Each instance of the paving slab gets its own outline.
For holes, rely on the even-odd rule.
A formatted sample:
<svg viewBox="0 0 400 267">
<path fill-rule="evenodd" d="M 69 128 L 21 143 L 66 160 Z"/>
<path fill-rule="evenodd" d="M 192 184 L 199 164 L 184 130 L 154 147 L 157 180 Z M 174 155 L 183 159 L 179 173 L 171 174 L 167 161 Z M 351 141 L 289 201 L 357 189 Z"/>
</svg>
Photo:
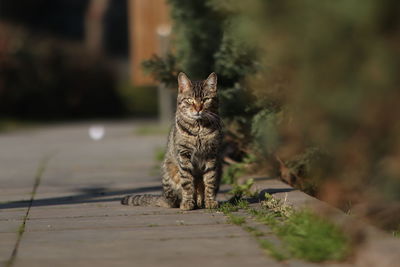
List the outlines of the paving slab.
<svg viewBox="0 0 400 267">
<path fill-rule="evenodd" d="M 120 205 L 119 201 L 125 194 L 157 194 L 161 192 L 159 170 L 155 158 L 155 152 L 166 145 L 166 135 L 138 135 L 134 133 L 141 127 L 146 126 L 146 122 L 129 121 L 131 122 L 99 122 L 56 125 L 0 135 L 0 167 L 5 170 L 0 176 L 1 189 L 0 208 L 0 262 L 4 263 L 9 260 L 18 236 L 17 232 L 27 214 L 25 225 L 12 266 L 185 266 L 189 264 L 193 266 L 279 266 L 283 265 L 268 257 L 253 238 L 239 227 L 226 223 L 226 218 L 221 214 L 200 210 L 184 212 L 178 209 L 169 209 L 153 207 L 129 207 Z M 102 124 L 105 128 L 105 134 L 103 139 L 96 141 L 89 138 L 88 131 L 91 125 Z M 30 199 L 33 188 L 36 188 L 32 203 Z M 225 196 L 221 195 L 219 200 L 225 200 Z"/>
<path fill-rule="evenodd" d="M 96 229 L 119 228 L 151 227 L 157 227 L 169 225 L 212 225 L 225 223 L 226 219 L 222 216 L 216 216 L 212 214 L 175 214 L 164 215 L 166 214 L 158 215 L 139 215 L 111 216 L 107 215 L 101 216 L 74 216 L 63 218 L 30 219 L 29 218 L 25 231 L 52 231 L 78 229 Z"/>
<path fill-rule="evenodd" d="M 18 235 L 17 231 L 12 233 L 0 233 L 0 266 L 5 266 L 6 262 L 10 257 L 14 249 L 16 240 L 18 239 Z"/>
<path fill-rule="evenodd" d="M 154 265 L 167 266 L 182 266 L 189 263 L 196 266 L 204 265 L 219 266 L 227 264 L 234 266 L 241 266 L 251 263 L 257 266 L 268 264 L 268 260 L 258 248 L 256 243 L 245 233 L 236 227 L 229 225 L 212 226 L 180 226 L 150 227 L 126 229 L 108 229 L 104 231 L 94 230 L 74 230 L 49 232 L 45 235 L 40 232 L 30 232 L 25 234 L 25 241 L 21 246 L 16 266 L 25 266 L 35 262 L 41 262 L 45 260 L 76 261 L 88 262 L 92 260 L 98 261 L 99 266 L 107 266 L 111 260 L 125 259 L 139 266 L 150 266 Z M 51 240 L 58 240 L 57 246 L 52 245 Z"/>
</svg>

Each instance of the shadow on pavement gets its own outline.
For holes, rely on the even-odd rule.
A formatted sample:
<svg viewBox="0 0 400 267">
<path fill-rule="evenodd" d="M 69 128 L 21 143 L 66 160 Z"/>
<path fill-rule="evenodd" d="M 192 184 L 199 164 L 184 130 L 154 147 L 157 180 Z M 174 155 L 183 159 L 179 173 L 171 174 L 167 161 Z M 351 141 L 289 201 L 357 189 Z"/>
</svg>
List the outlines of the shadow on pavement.
<svg viewBox="0 0 400 267">
<path fill-rule="evenodd" d="M 265 193 L 271 194 L 272 195 L 278 193 L 282 193 L 289 192 L 297 190 L 298 189 L 290 188 L 266 188 L 268 189 L 264 189 L 260 191 L 259 195 L 262 197 L 266 196 L 265 195 Z"/>
<path fill-rule="evenodd" d="M 161 186 L 151 186 L 147 187 L 143 187 L 129 190 L 121 190 L 107 191 L 107 189 L 101 187 L 87 188 L 79 189 L 82 193 L 74 195 L 59 197 L 36 199 L 33 200 L 31 207 L 48 206 L 60 205 L 71 204 L 94 203 L 120 201 L 124 195 L 129 194 L 136 194 L 157 191 L 161 191 Z M 0 209 L 24 208 L 30 206 L 31 200 L 25 200 L 21 201 L 16 201 L 4 203 L 0 203 Z"/>
</svg>

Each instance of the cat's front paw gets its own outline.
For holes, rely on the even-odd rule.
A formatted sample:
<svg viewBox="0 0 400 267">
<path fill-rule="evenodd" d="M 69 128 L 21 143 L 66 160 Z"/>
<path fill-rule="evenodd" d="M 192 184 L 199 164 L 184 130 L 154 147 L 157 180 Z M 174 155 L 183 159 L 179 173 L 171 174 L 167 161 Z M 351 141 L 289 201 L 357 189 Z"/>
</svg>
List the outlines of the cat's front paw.
<svg viewBox="0 0 400 267">
<path fill-rule="evenodd" d="M 202 196 L 198 195 L 196 201 L 197 208 L 202 208 L 204 205 L 204 200 Z"/>
<path fill-rule="evenodd" d="M 195 208 L 195 204 L 194 200 L 188 200 L 186 201 L 182 201 L 180 207 L 181 210 L 193 210 Z"/>
<path fill-rule="evenodd" d="M 205 205 L 206 208 L 209 209 L 213 209 L 218 208 L 219 204 L 217 201 L 213 200 L 206 200 Z"/>
</svg>

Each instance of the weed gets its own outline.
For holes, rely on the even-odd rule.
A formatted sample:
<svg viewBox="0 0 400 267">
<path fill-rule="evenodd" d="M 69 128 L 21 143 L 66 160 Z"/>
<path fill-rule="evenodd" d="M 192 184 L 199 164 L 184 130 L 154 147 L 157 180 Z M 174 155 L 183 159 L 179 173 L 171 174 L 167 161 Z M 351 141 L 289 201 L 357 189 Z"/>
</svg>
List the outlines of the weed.
<svg viewBox="0 0 400 267">
<path fill-rule="evenodd" d="M 232 190 L 229 191 L 229 194 L 234 195 L 232 196 L 236 199 L 240 199 L 243 197 L 254 197 L 258 195 L 258 192 L 253 192 L 250 190 L 254 183 L 254 179 L 248 179 L 245 183 L 241 185 L 237 184 L 233 184 L 233 186 Z"/>
<path fill-rule="evenodd" d="M 241 216 L 238 216 L 230 213 L 227 215 L 230 223 L 237 225 L 243 225 L 246 221 L 245 217 Z"/>
<path fill-rule="evenodd" d="M 251 209 L 250 212 L 255 217 L 257 221 L 272 227 L 276 225 L 278 223 L 279 215 L 273 213 L 260 210 Z"/>
<path fill-rule="evenodd" d="M 246 173 L 250 165 L 256 161 L 256 157 L 253 155 L 249 155 L 245 158 L 244 158 L 243 162 L 240 162 L 229 165 L 224 172 L 222 178 L 222 183 L 225 184 L 236 184 L 239 177 Z"/>
<path fill-rule="evenodd" d="M 274 213 L 279 217 L 289 217 L 293 212 L 293 208 L 291 205 L 287 204 L 286 199 L 284 200 L 273 198 L 269 193 L 265 193 L 265 200 L 261 202 L 261 205 L 270 211 Z"/>
<path fill-rule="evenodd" d="M 146 226 L 150 227 L 156 227 L 160 225 L 157 224 L 150 224 Z"/>
<path fill-rule="evenodd" d="M 255 237 L 259 237 L 264 236 L 264 233 L 256 228 L 254 227 L 249 226 L 245 226 L 244 229 L 245 230 L 251 234 L 251 235 Z"/>
<path fill-rule="evenodd" d="M 238 206 L 235 205 L 231 203 L 227 202 L 224 203 L 218 208 L 216 210 L 225 214 L 226 215 L 230 213 L 231 212 L 235 212 L 239 210 Z"/>
<path fill-rule="evenodd" d="M 245 210 L 249 208 L 249 204 L 248 201 L 241 199 L 239 200 L 235 203 L 238 208 L 241 209 L 245 209 Z"/>
</svg>

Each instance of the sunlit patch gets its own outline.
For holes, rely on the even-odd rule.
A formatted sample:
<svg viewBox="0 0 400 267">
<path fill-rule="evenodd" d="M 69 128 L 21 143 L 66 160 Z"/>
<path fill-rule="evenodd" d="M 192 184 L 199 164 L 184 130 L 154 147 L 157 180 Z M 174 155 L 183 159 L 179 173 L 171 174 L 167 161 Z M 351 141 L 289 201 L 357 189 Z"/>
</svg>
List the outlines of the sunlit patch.
<svg viewBox="0 0 400 267">
<path fill-rule="evenodd" d="M 105 129 L 104 126 L 100 125 L 96 125 L 89 127 L 89 132 L 88 130 L 89 135 L 92 140 L 100 140 L 104 137 L 105 133 Z"/>
</svg>

